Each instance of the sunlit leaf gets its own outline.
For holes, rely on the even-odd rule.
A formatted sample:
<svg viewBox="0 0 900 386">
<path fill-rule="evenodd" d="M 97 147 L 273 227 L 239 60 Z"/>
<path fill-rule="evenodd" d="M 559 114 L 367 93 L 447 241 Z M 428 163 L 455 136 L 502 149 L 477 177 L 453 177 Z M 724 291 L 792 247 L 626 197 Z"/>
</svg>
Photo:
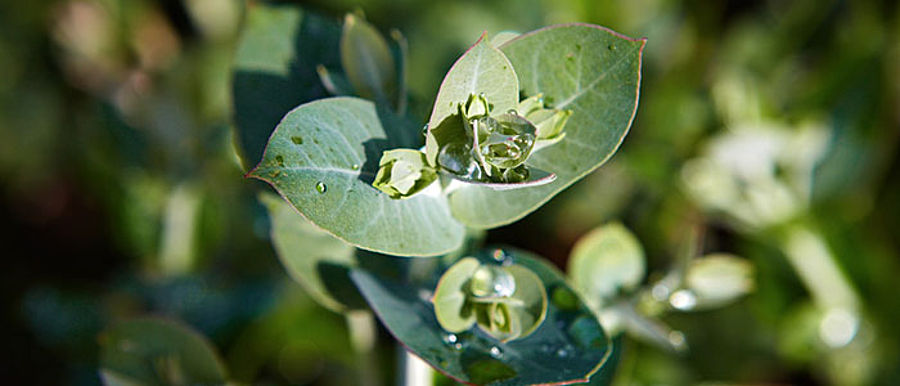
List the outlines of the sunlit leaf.
<svg viewBox="0 0 900 386">
<path fill-rule="evenodd" d="M 697 306 L 710 307 L 719 306 L 730 302 L 752 291 L 754 287 L 754 269 L 751 262 L 733 255 L 721 254 L 714 254 L 693 260 L 687 270 L 685 281 L 686 286 L 697 298 Z"/>
<path fill-rule="evenodd" d="M 390 149 L 390 128 L 383 128 L 372 103 L 358 98 L 338 97 L 316 101 L 300 106 L 286 115 L 270 139 L 262 161 L 248 176 L 268 182 L 302 214 L 313 223 L 340 239 L 364 249 L 385 253 L 408 256 L 438 255 L 452 251 L 462 243 L 464 233 L 463 226 L 451 217 L 444 197 L 440 195 L 419 194 L 404 200 L 395 200 L 371 186 L 383 151 Z"/>
<path fill-rule="evenodd" d="M 526 164 L 557 174 L 556 180 L 544 186 L 508 191 L 497 191 L 486 187 L 468 186 L 453 191 L 449 197 L 454 216 L 470 227 L 489 228 L 511 223 L 536 209 L 555 195 L 601 165 L 612 156 L 626 135 L 636 112 L 640 77 L 641 55 L 645 40 L 628 38 L 601 27 L 580 24 L 549 27 L 519 36 L 500 47 L 512 64 L 518 77 L 520 90 L 526 97 L 542 93 L 549 107 L 573 111 L 565 125 L 565 137 L 557 143 L 534 152 Z"/>
</svg>

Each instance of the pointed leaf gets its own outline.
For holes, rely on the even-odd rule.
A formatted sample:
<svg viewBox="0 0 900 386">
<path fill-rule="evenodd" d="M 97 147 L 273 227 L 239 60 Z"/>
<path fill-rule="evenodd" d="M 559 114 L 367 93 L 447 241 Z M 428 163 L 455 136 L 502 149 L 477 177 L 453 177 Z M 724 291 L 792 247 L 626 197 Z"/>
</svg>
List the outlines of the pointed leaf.
<svg viewBox="0 0 900 386">
<path fill-rule="evenodd" d="M 577 297 L 557 270 L 539 258 L 524 251 L 491 249 L 483 251 L 476 256 L 479 260 L 496 264 L 498 256 L 505 264 L 519 265 L 536 274 L 543 283 L 550 299 L 545 319 L 533 333 L 524 338 L 503 343 L 475 327 L 455 335 L 442 329 L 438 323 L 430 298 L 442 270 L 437 268 L 430 279 L 415 281 L 388 278 L 362 269 L 354 269 L 351 276 L 384 325 L 409 350 L 442 372 L 460 381 L 469 383 L 499 385 L 542 384 L 566 384 L 587 381 L 590 376 L 603 366 L 610 352 L 610 342 L 593 314 Z M 567 298 L 571 301 L 555 301 Z"/>
<path fill-rule="evenodd" d="M 347 77 L 359 96 L 382 103 L 391 103 L 396 99 L 397 85 L 397 74 L 393 56 L 384 37 L 364 19 L 349 13 L 345 18 L 340 44 L 341 62 Z"/>
<path fill-rule="evenodd" d="M 535 188 L 499 191 L 484 187 L 470 186 L 453 191 L 449 197 L 454 216 L 468 226 L 480 228 L 490 228 L 511 223 L 533 211 L 561 191 L 598 167 L 608 160 L 620 145 L 630 126 L 636 111 L 640 78 L 641 54 L 645 40 L 628 38 L 601 27 L 584 24 L 568 24 L 549 27 L 522 35 L 509 41 L 500 47 L 512 64 L 518 76 L 519 86 L 524 95 L 530 96 L 542 93 L 549 107 L 556 109 L 573 110 L 564 128 L 565 135 L 559 142 L 535 151 L 526 164 L 557 174 L 555 182 Z"/>
<path fill-rule="evenodd" d="M 356 98 L 338 97 L 320 100 L 300 106 L 286 115 L 272 136 L 259 165 L 247 175 L 268 182 L 302 214 L 314 224 L 342 240 L 364 249 L 403 256 L 422 256 L 437 255 L 451 251 L 462 244 L 464 227 L 451 217 L 444 196 L 423 193 L 403 200 L 395 200 L 371 186 L 383 151 L 390 148 L 389 135 L 381 125 L 372 102 Z"/>
</svg>

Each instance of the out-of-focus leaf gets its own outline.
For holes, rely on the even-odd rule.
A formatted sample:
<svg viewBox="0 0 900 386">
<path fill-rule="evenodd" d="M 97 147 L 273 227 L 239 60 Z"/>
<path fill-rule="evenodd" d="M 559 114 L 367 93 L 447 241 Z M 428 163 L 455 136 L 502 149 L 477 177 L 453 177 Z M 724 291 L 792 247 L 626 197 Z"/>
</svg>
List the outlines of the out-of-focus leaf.
<svg viewBox="0 0 900 386">
<path fill-rule="evenodd" d="M 355 255 L 356 249 L 313 225 L 281 198 L 271 194 L 260 194 L 259 199 L 267 207 L 271 222 L 271 238 L 278 256 L 290 276 L 302 285 L 314 300 L 323 306 L 337 312 L 342 312 L 349 308 L 353 309 L 364 308 L 365 305 L 348 276 L 349 268 L 355 265 Z"/>
<path fill-rule="evenodd" d="M 610 342 L 593 314 L 577 297 L 557 270 L 537 257 L 524 251 L 492 249 L 479 253 L 476 257 L 485 262 L 520 265 L 535 273 L 542 280 L 550 298 L 546 319 L 532 334 L 524 338 L 503 343 L 476 328 L 460 333 L 448 333 L 438 324 L 430 298 L 440 275 L 439 269 L 429 278 L 420 281 L 393 279 L 360 269 L 352 271 L 353 279 L 381 320 L 394 336 L 412 352 L 442 372 L 462 382 L 481 384 L 504 385 L 587 382 L 589 377 L 604 366 L 609 355 Z M 573 299 L 568 302 L 555 299 Z"/>
<path fill-rule="evenodd" d="M 464 227 L 451 217 L 445 198 L 441 195 L 420 194 L 403 200 L 394 200 L 371 185 L 383 151 L 389 149 L 390 127 L 383 128 L 378 118 L 373 103 L 358 98 L 336 97 L 316 101 L 300 106 L 286 115 L 272 136 L 260 164 L 250 172 L 249 176 L 268 182 L 302 214 L 313 223 L 338 238 L 361 248 L 384 253 L 407 256 L 434 256 L 454 250 L 463 242 Z"/>
<path fill-rule="evenodd" d="M 595 229 L 580 239 L 575 245 L 570 257 L 568 271 L 575 287 L 581 291 L 588 301 L 598 306 L 621 290 L 632 290 L 642 281 L 646 270 L 644 251 L 636 237 L 620 223 L 612 223 Z"/>
<path fill-rule="evenodd" d="M 190 329 L 170 321 L 146 318 L 122 322 L 105 331 L 101 336 L 100 373 L 105 385 L 162 384 L 226 384 L 226 370 L 215 350 L 205 338 Z"/>
<path fill-rule="evenodd" d="M 646 40 L 628 38 L 601 27 L 579 24 L 554 26 L 527 33 L 509 41 L 500 47 L 514 67 L 519 80 L 519 88 L 527 97 L 542 93 L 550 108 L 571 110 L 572 114 L 565 126 L 565 137 L 557 143 L 534 152 L 526 164 L 557 174 L 555 182 L 538 187 L 508 191 L 496 191 L 486 187 L 466 186 L 450 193 L 449 200 L 454 216 L 467 225 L 478 228 L 490 228 L 514 222 L 536 209 L 555 195 L 604 163 L 615 152 L 627 133 L 636 111 L 640 78 L 641 53 Z"/>
<path fill-rule="evenodd" d="M 248 168 L 261 158 L 267 140 L 283 116 L 294 107 L 309 101 L 328 96 L 320 81 L 316 69 L 319 64 L 334 69 L 340 65 L 339 56 L 340 25 L 332 21 L 306 12 L 295 6 L 287 5 L 271 5 L 260 2 L 249 2 L 244 29 L 236 50 L 232 88 L 235 126 L 243 163 Z"/>
<path fill-rule="evenodd" d="M 378 31 L 363 19 L 352 14 L 348 14 L 345 18 L 340 45 L 341 61 L 344 72 L 359 96 L 381 103 L 388 103 L 396 100 L 397 86 L 397 75 L 394 59 L 386 41 Z"/>
<path fill-rule="evenodd" d="M 712 254 L 692 261 L 686 273 L 685 283 L 687 288 L 697 297 L 697 307 L 713 307 L 726 304 L 752 291 L 754 287 L 754 271 L 752 263 L 736 256 L 725 254 Z"/>
</svg>

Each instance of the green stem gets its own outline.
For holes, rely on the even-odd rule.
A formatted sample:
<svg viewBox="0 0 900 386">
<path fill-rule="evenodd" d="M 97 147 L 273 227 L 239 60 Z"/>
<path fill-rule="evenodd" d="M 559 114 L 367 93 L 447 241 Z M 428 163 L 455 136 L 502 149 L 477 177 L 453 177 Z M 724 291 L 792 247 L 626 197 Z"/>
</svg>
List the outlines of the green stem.
<svg viewBox="0 0 900 386">
<path fill-rule="evenodd" d="M 398 346 L 398 373 L 399 377 L 398 386 L 432 386 L 434 378 L 433 370 L 425 361 L 410 353 L 402 346 Z"/>
<path fill-rule="evenodd" d="M 362 386 L 376 386 L 380 384 L 380 375 L 374 351 L 376 339 L 376 327 L 374 318 L 371 312 L 367 311 L 348 311 L 344 314 L 349 332 L 351 345 L 356 353 L 360 366 L 358 373 L 358 384 Z"/>
</svg>

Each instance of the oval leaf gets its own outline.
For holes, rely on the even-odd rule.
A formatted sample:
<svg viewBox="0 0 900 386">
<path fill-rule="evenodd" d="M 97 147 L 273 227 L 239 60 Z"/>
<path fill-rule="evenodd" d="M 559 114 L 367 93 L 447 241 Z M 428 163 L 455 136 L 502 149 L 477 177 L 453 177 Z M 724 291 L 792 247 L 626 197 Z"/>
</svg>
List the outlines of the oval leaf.
<svg viewBox="0 0 900 386">
<path fill-rule="evenodd" d="M 382 152 L 390 148 L 389 136 L 381 125 L 373 103 L 358 98 L 338 97 L 319 100 L 300 106 L 286 115 L 271 137 L 261 163 L 247 175 L 268 182 L 302 214 L 316 225 L 340 239 L 364 249 L 403 256 L 424 256 L 437 255 L 451 251 L 461 245 L 464 234 L 463 226 L 451 217 L 444 197 L 440 195 L 421 194 L 402 200 L 395 200 L 371 186 Z"/>
<path fill-rule="evenodd" d="M 565 135 L 559 142 L 536 151 L 528 160 L 526 164 L 557 174 L 556 180 L 549 184 L 534 188 L 505 191 L 497 191 L 486 187 L 470 186 L 452 192 L 449 196 L 451 208 L 455 217 L 470 227 L 489 228 L 512 223 L 536 209 L 555 195 L 604 163 L 617 149 L 627 133 L 636 112 L 640 79 L 641 55 L 645 40 L 628 38 L 601 27 L 584 24 L 568 24 L 549 27 L 522 35 L 509 41 L 500 47 L 515 69 L 521 91 L 528 96 L 542 93 L 549 107 L 573 111 L 565 126 Z"/>
<path fill-rule="evenodd" d="M 352 14 L 348 14 L 345 18 L 340 44 L 341 60 L 344 71 L 347 77 L 359 96 L 382 103 L 387 103 L 396 99 L 397 77 L 394 59 L 386 41 L 378 31 L 363 19 Z"/>
<path fill-rule="evenodd" d="M 118 323 L 101 335 L 100 371 L 103 382 L 108 385 L 160 384 L 226 384 L 226 371 L 214 348 L 205 338 L 188 328 L 172 322 L 159 319 L 145 318 Z"/>
<path fill-rule="evenodd" d="M 602 305 L 604 300 L 613 296 L 620 290 L 630 290 L 636 287 L 642 280 L 645 274 L 646 268 L 644 252 L 638 240 L 629 230 L 619 223 L 613 223 L 595 229 L 580 239 L 575 245 L 570 257 L 568 270 L 575 286 L 583 293 L 587 300 L 598 305 Z"/>
<path fill-rule="evenodd" d="M 270 5 L 259 2 L 250 2 L 247 6 L 247 14 L 244 28 L 235 53 L 232 86 L 235 128 L 243 163 L 248 168 L 261 158 L 268 138 L 284 114 L 302 103 L 328 96 L 316 71 L 316 66 L 339 67 L 339 53 L 340 25 L 323 17 L 303 12 L 299 7 L 287 5 Z"/>
<path fill-rule="evenodd" d="M 603 366 L 610 353 L 610 342 L 594 315 L 577 297 L 557 270 L 537 257 L 524 251 L 491 249 L 477 255 L 481 261 L 497 263 L 495 258 L 500 257 L 504 264 L 521 265 L 536 274 L 544 284 L 550 299 L 545 319 L 533 333 L 524 338 L 503 343 L 475 327 L 455 335 L 440 328 L 430 299 L 442 270 L 437 268 L 428 280 L 406 281 L 388 278 L 360 269 L 353 270 L 350 275 L 386 327 L 409 350 L 445 374 L 465 383 L 501 385 L 540 384 L 563 384 L 587 382 L 590 376 Z"/>
</svg>

